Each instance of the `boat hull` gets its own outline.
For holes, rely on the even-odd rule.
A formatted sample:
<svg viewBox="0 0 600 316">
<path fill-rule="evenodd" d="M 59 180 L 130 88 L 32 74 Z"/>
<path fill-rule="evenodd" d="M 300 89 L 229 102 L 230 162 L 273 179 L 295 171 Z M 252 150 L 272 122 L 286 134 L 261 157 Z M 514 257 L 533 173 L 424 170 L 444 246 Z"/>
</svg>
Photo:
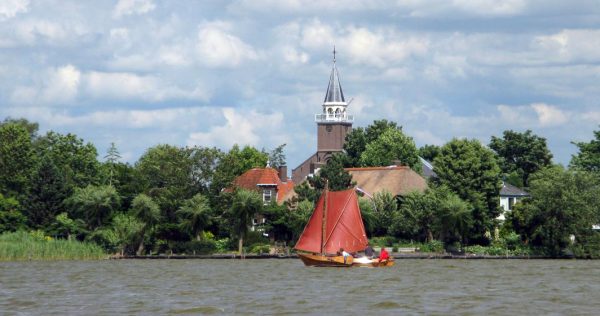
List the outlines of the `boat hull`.
<svg viewBox="0 0 600 316">
<path fill-rule="evenodd" d="M 352 266 L 355 267 L 390 267 L 394 265 L 395 263 L 393 259 L 388 259 L 381 261 L 380 262 L 378 258 L 370 259 L 366 257 L 362 257 L 358 258 L 354 258 Z"/>
<path fill-rule="evenodd" d="M 351 267 L 353 264 L 353 257 L 347 257 L 345 262 L 343 256 L 328 256 L 318 255 L 312 254 L 298 253 L 298 256 L 306 266 L 325 267 Z"/>
</svg>

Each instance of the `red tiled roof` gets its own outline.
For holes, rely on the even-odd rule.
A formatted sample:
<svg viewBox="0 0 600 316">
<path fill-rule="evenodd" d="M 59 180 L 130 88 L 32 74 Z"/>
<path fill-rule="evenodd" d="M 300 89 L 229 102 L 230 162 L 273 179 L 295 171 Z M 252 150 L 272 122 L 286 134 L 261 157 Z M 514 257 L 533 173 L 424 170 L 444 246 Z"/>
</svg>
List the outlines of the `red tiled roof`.
<svg viewBox="0 0 600 316">
<path fill-rule="evenodd" d="M 294 185 L 292 180 L 288 178 L 287 182 L 282 182 L 279 177 L 276 169 L 268 167 L 266 168 L 254 168 L 245 172 L 234 180 L 232 186 L 234 187 L 258 191 L 261 186 L 273 186 L 277 187 L 277 202 L 279 203 L 283 202 L 293 189 Z M 232 191 L 232 187 L 226 190 L 228 191 Z"/>
</svg>

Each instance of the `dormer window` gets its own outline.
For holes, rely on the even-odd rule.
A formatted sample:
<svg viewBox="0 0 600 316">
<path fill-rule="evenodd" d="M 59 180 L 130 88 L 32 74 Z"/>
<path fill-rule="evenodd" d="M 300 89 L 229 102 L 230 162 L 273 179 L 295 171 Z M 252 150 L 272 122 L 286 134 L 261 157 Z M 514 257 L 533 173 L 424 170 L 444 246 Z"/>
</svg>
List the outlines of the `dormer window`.
<svg viewBox="0 0 600 316">
<path fill-rule="evenodd" d="M 263 201 L 265 205 L 268 204 L 270 204 L 272 200 L 272 189 L 264 189 L 263 192 Z"/>
</svg>

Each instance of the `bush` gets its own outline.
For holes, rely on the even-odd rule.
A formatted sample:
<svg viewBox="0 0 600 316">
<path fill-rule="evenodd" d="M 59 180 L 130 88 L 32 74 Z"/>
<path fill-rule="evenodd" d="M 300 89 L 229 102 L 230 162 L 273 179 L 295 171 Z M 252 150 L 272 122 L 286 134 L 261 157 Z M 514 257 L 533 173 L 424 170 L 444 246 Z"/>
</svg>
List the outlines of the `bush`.
<svg viewBox="0 0 600 316">
<path fill-rule="evenodd" d="M 374 237 L 370 239 L 370 243 L 372 246 L 381 247 L 392 247 L 396 241 L 395 237 L 389 236 L 385 236 L 381 237 Z"/>
<path fill-rule="evenodd" d="M 172 247 L 172 251 L 177 254 L 200 255 L 213 254 L 217 249 L 217 243 L 213 240 L 193 240 L 195 241 L 179 242 L 173 243 Z"/>
<path fill-rule="evenodd" d="M 265 254 L 270 252 L 270 245 L 266 244 L 254 244 L 248 248 L 250 248 L 250 253 L 254 253 L 261 254 L 265 253 Z"/>
<path fill-rule="evenodd" d="M 440 253 L 444 252 L 444 243 L 438 240 L 434 240 L 430 242 L 422 244 L 419 248 L 418 246 L 420 252 Z"/>
<path fill-rule="evenodd" d="M 225 237 L 227 238 L 220 239 L 215 241 L 216 252 L 219 253 L 225 253 L 230 251 L 234 249 L 235 246 L 232 239 Z"/>
</svg>

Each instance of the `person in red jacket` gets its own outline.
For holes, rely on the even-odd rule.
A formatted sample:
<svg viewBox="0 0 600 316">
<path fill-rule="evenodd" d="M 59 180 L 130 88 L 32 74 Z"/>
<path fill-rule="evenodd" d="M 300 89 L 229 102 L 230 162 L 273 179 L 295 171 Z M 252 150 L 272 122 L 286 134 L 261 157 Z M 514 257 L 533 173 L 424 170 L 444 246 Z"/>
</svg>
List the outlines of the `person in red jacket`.
<svg viewBox="0 0 600 316">
<path fill-rule="evenodd" d="M 385 261 L 390 259 L 389 254 L 386 250 L 385 248 L 381 248 L 379 259 L 379 262 Z"/>
</svg>

